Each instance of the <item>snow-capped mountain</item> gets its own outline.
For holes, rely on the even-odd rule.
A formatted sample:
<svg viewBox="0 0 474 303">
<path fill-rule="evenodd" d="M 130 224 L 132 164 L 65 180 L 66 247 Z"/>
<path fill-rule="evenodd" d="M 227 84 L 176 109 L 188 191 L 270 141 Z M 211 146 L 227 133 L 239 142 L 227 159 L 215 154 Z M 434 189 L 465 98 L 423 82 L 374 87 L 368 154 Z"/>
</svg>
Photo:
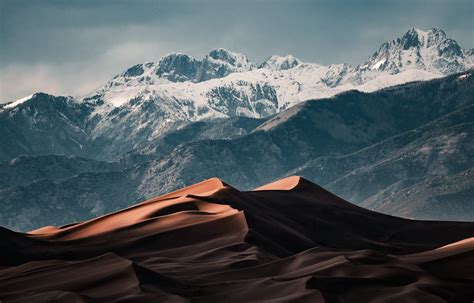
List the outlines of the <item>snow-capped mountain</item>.
<svg viewBox="0 0 474 303">
<path fill-rule="evenodd" d="M 306 100 L 330 97 L 341 92 L 354 89 L 367 92 L 407 82 L 432 79 L 474 67 L 474 51 L 462 49 L 453 39 L 448 38 L 443 31 L 435 29 L 424 31 L 412 28 L 400 38 L 384 43 L 365 63 L 355 66 L 344 64 L 321 65 L 314 63 L 306 63 L 292 56 L 272 56 L 260 64 L 253 63 L 244 55 L 220 48 L 213 50 L 201 60 L 185 54 L 177 53 L 167 55 L 157 62 L 151 62 L 135 65 L 116 76 L 100 88 L 78 101 L 86 104 L 89 115 L 83 123 L 93 142 L 101 142 L 98 146 L 108 146 L 111 154 L 119 154 L 142 147 L 146 143 L 159 137 L 164 133 L 193 121 L 240 116 L 255 118 L 265 118 Z M 24 103 L 24 99 L 0 107 L 0 112 L 11 110 Z"/>
<path fill-rule="evenodd" d="M 196 59 L 184 54 L 171 54 L 163 58 L 157 63 L 148 63 L 136 65 L 118 75 L 103 87 L 92 94 L 115 106 L 120 106 L 137 98 L 166 100 L 193 119 L 206 118 L 216 116 L 240 115 L 252 117 L 261 117 L 289 107 L 301 101 L 313 98 L 328 97 L 343 91 L 354 89 L 365 91 L 372 91 L 388 86 L 410 81 L 425 80 L 469 69 L 474 65 L 473 50 L 464 50 L 441 30 L 433 29 L 426 31 L 411 29 L 402 37 L 385 43 L 363 64 L 352 66 L 345 64 L 336 64 L 325 66 L 312 63 L 304 63 L 293 56 L 272 56 L 260 64 L 251 63 L 246 56 L 223 49 L 213 50 L 201 60 Z M 275 101 L 273 93 L 265 94 L 257 87 L 266 87 L 269 93 L 273 87 L 276 97 Z M 177 104 L 177 100 L 195 106 L 189 113 L 189 105 L 183 107 Z M 262 99 L 270 102 L 263 102 L 266 108 L 262 111 Z"/>
<path fill-rule="evenodd" d="M 395 74 L 404 70 L 413 69 L 425 70 L 430 72 L 446 74 L 458 72 L 464 70 L 473 64 L 472 50 L 463 50 L 456 41 L 447 37 L 444 31 L 437 29 L 431 29 L 427 31 L 412 28 L 401 38 L 384 43 L 377 52 L 369 58 L 365 65 L 372 70 L 377 70 L 386 71 L 391 74 Z"/>
<path fill-rule="evenodd" d="M 233 73 L 247 71 L 256 68 L 255 64 L 251 63 L 246 56 L 221 48 L 213 50 L 201 60 L 196 59 L 186 54 L 178 53 L 173 53 L 164 57 L 157 63 L 150 62 L 148 63 L 135 65 L 115 77 L 108 84 L 109 87 L 123 86 L 150 85 L 162 84 L 168 82 L 191 82 L 196 83 L 216 78 L 221 78 Z"/>
<path fill-rule="evenodd" d="M 293 68 L 302 63 L 300 60 L 295 57 L 291 55 L 281 56 L 274 55 L 265 60 L 261 65 L 260 63 L 259 68 L 267 68 L 273 70 L 287 70 Z"/>
</svg>

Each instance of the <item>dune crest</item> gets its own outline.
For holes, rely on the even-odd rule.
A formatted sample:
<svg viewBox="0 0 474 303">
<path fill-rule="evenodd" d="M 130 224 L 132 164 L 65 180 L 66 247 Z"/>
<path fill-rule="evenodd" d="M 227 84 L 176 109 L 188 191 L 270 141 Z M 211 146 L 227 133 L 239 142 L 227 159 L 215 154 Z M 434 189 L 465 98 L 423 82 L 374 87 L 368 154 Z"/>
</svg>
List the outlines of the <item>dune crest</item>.
<svg viewBox="0 0 474 303">
<path fill-rule="evenodd" d="M 257 188 L 253 189 L 253 191 L 276 190 L 286 190 L 288 191 L 293 189 L 297 187 L 303 179 L 299 176 L 291 176 L 286 178 L 261 186 Z"/>
<path fill-rule="evenodd" d="M 100 217 L 59 227 L 49 226 L 24 234 L 0 228 L 0 300 L 8 302 L 160 302 L 259 302 L 263 301 L 284 302 L 467 302 L 474 297 L 473 281 L 474 269 L 468 264 L 474 264 L 474 223 L 407 220 L 373 212 L 353 205 L 301 177 L 294 176 L 262 186 L 252 191 L 241 192 L 218 179 L 213 178 Z"/>
<path fill-rule="evenodd" d="M 173 198 L 180 197 L 192 194 L 193 195 L 205 195 L 207 194 L 223 188 L 228 185 L 218 178 L 214 177 L 186 187 L 172 192 L 167 194 L 162 195 L 143 202 L 142 203 L 154 202 L 155 201 Z"/>
</svg>

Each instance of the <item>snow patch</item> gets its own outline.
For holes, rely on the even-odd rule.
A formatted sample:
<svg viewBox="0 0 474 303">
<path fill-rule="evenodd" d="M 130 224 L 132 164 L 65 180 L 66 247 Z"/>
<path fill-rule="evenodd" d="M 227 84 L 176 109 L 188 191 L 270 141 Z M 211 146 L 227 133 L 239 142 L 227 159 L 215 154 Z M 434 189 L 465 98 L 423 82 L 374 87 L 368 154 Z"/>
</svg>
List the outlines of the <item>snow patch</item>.
<svg viewBox="0 0 474 303">
<path fill-rule="evenodd" d="M 27 96 L 12 102 L 4 106 L 4 108 L 12 108 L 17 106 L 31 99 L 34 95 L 34 94 Z"/>
<path fill-rule="evenodd" d="M 378 70 L 386 61 L 385 57 L 384 59 L 382 59 L 380 60 L 371 67 L 371 70 Z"/>
<path fill-rule="evenodd" d="M 393 75 L 382 75 L 359 86 L 355 88 L 361 91 L 367 92 L 371 92 L 387 87 L 403 84 L 409 82 L 420 81 L 424 81 L 443 77 L 443 74 L 437 74 L 426 71 L 414 69 L 410 69 Z"/>
</svg>

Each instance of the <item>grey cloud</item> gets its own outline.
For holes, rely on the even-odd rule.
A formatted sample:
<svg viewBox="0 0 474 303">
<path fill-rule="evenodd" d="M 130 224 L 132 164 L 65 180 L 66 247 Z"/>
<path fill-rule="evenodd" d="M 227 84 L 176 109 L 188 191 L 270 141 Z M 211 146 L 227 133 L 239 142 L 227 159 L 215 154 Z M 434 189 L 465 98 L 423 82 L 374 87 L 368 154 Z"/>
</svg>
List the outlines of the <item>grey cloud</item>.
<svg viewBox="0 0 474 303">
<path fill-rule="evenodd" d="M 57 94 L 83 94 L 96 87 L 132 64 L 148 61 L 156 61 L 165 54 L 176 51 L 188 53 L 200 58 L 212 48 L 225 47 L 245 54 L 258 63 L 273 54 L 292 54 L 303 60 L 325 64 L 345 62 L 355 64 L 362 62 L 377 49 L 382 42 L 399 36 L 411 27 L 426 28 L 435 27 L 442 28 L 465 48 L 473 48 L 473 2 L 469 0 L 454 0 L 450 1 L 434 0 L 377 1 L 373 0 L 357 1 L 205 1 L 139 1 L 46 0 L 42 1 L 0 0 L 0 100 L 6 102 L 41 90 Z"/>
</svg>

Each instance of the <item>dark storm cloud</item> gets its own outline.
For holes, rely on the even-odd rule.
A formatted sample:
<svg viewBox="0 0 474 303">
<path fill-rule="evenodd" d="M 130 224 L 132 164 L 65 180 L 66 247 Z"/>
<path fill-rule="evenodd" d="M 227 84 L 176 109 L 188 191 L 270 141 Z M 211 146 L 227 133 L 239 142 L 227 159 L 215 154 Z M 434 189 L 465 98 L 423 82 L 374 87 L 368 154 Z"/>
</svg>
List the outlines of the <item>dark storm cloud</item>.
<svg viewBox="0 0 474 303">
<path fill-rule="evenodd" d="M 83 94 L 95 88 L 112 76 L 132 64 L 148 61 L 155 61 L 167 53 L 178 51 L 201 57 L 214 47 L 223 47 L 246 54 L 257 63 L 272 54 L 292 54 L 304 60 L 324 64 L 347 62 L 353 64 L 362 62 L 379 47 L 382 42 L 399 36 L 412 27 L 424 29 L 435 27 L 443 29 L 465 48 L 473 48 L 473 0 L 435 1 L 235 1 L 46 1 L 0 0 L 1 17 L 0 58 L 0 101 L 7 101 L 41 90 L 56 94 Z"/>
</svg>

